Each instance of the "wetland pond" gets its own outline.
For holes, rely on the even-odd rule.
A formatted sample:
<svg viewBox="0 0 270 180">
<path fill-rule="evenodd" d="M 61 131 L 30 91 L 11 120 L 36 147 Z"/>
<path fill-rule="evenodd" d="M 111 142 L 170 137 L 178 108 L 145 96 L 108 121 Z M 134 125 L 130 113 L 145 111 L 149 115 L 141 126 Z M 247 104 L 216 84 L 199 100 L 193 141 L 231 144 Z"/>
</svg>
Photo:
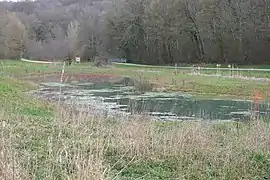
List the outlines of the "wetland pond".
<svg viewBox="0 0 270 180">
<path fill-rule="evenodd" d="M 60 98 L 62 102 L 78 106 L 82 105 L 87 106 L 92 106 L 110 113 L 120 113 L 126 115 L 143 113 L 149 115 L 154 118 L 167 121 L 174 120 L 202 120 L 223 121 L 242 120 L 249 119 L 251 115 L 251 109 L 252 103 L 251 101 L 205 98 L 198 98 L 192 95 L 184 93 L 160 92 L 150 92 L 138 93 L 134 90 L 134 86 L 127 85 L 124 81 L 114 82 L 105 81 L 103 82 L 82 82 L 76 81 L 68 83 L 62 84 L 55 82 L 47 82 L 40 83 L 41 88 L 33 93 L 35 95 L 44 99 L 57 101 Z M 259 113 L 260 117 L 270 117 L 269 103 L 260 104 L 260 111 Z M 60 94 L 59 87 L 61 84 L 61 92 Z"/>
</svg>

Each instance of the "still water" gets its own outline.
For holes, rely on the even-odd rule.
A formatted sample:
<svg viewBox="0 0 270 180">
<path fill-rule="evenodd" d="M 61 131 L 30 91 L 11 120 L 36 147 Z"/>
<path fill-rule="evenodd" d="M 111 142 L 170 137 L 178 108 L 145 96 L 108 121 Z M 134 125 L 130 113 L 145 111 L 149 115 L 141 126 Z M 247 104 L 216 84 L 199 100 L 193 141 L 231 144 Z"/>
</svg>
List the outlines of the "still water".
<svg viewBox="0 0 270 180">
<path fill-rule="evenodd" d="M 191 95 L 183 93 L 160 93 L 154 92 L 136 93 L 133 86 L 125 86 L 120 83 L 106 83 L 101 83 L 96 84 L 86 83 L 80 83 L 66 84 L 62 87 L 61 100 L 70 104 L 98 106 L 106 110 L 112 110 L 122 112 L 129 114 L 145 113 L 163 120 L 242 120 L 249 119 L 251 115 L 251 101 L 235 100 L 210 99 L 201 98 L 199 99 Z M 38 95 L 44 97 L 48 97 L 51 99 L 55 99 L 59 98 L 59 89 L 52 87 L 60 85 L 56 83 L 42 83 L 44 88 L 39 90 Z M 268 103 L 260 104 L 260 117 L 270 117 L 270 108 Z"/>
</svg>

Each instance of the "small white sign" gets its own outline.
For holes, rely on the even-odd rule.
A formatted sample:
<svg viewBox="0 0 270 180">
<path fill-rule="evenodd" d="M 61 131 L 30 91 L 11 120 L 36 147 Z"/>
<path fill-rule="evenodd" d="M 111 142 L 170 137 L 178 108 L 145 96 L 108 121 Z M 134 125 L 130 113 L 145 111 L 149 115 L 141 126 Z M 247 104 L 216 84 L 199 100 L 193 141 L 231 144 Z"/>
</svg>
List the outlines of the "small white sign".
<svg viewBox="0 0 270 180">
<path fill-rule="evenodd" d="M 76 62 L 80 63 L 80 57 L 76 57 L 75 60 Z"/>
</svg>

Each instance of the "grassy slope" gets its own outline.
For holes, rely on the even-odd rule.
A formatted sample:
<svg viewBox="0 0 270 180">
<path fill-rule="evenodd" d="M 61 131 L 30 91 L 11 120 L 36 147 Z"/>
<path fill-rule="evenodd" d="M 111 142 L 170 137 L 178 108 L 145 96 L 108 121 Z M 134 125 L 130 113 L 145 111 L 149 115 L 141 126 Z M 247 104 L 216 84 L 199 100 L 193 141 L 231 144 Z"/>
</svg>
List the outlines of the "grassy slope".
<svg viewBox="0 0 270 180">
<path fill-rule="evenodd" d="M 231 97 L 246 98 L 250 99 L 253 91 L 256 88 L 261 91 L 264 100 L 270 100 L 270 83 L 266 83 L 258 81 L 249 81 L 237 79 L 224 78 L 218 77 L 210 77 L 187 75 L 185 71 L 180 71 L 180 73 L 175 75 L 173 70 L 170 70 L 156 67 L 152 68 L 145 68 L 129 66 L 124 68 L 122 65 L 109 68 L 103 68 L 103 69 L 91 67 L 87 64 L 81 64 L 68 67 L 64 70 L 68 73 L 70 72 L 75 73 L 81 72 L 107 74 L 121 75 L 128 76 L 139 79 L 143 79 L 147 81 L 155 84 L 156 89 L 168 91 L 183 91 L 191 93 L 201 93 L 207 95 L 216 95 L 214 96 L 225 95 Z M 57 71 L 60 72 L 62 67 L 61 66 L 53 67 L 46 65 L 40 65 L 22 62 L 10 61 L 4 61 L 5 69 L 5 73 L 13 76 L 20 77 L 28 76 L 31 74 L 37 74 L 39 78 L 45 75 L 44 74 Z M 258 76 L 261 74 L 257 74 Z"/>
<path fill-rule="evenodd" d="M 116 67 L 121 68 L 131 69 L 138 68 L 142 68 L 148 70 L 152 70 L 150 69 L 157 70 L 174 70 L 174 68 L 172 65 L 171 67 L 167 66 L 161 66 L 145 65 L 127 64 L 115 64 Z M 245 71 L 238 71 L 235 69 L 234 68 L 233 75 L 250 76 L 260 78 L 258 77 L 265 78 L 270 78 L 270 75 L 269 71 L 265 72 L 261 71 L 249 71 L 251 70 Z M 258 65 L 254 66 L 237 66 L 238 68 L 245 69 L 253 69 L 251 68 L 258 69 L 270 69 L 270 66 L 266 65 Z M 219 74 L 223 76 L 231 76 L 232 72 L 230 70 L 226 70 L 222 69 L 223 68 L 228 68 L 228 66 L 222 64 L 220 72 Z M 200 70 L 201 73 L 206 74 L 215 74 L 218 72 L 215 70 Z M 211 64 L 204 66 L 205 67 L 212 68 L 216 68 L 216 64 Z M 179 69 L 179 71 L 189 71 L 186 69 Z M 190 67 L 193 65 L 189 65 L 185 67 Z"/>
<path fill-rule="evenodd" d="M 222 95 L 233 97 L 249 99 L 251 98 L 253 90 L 256 88 L 262 93 L 263 99 L 268 100 L 270 93 L 270 84 L 268 83 L 257 81 L 249 81 L 238 79 L 234 79 L 218 77 L 195 76 L 184 74 L 186 73 L 180 73 L 175 75 L 171 70 L 166 70 L 150 72 L 145 71 L 143 72 L 137 72 L 142 69 L 138 68 L 115 68 L 114 73 L 121 74 L 139 79 L 143 79 L 150 82 L 155 84 L 160 89 L 168 91 L 182 91 L 192 93 L 201 93 L 207 95 L 211 94 L 215 96 L 224 96 Z"/>
<path fill-rule="evenodd" d="M 0 103 L 2 104 L 0 120 L 1 137 L 0 148 L 1 153 L 0 160 L 0 179 L 8 178 L 13 179 L 12 175 L 26 179 L 111 179 L 115 177 L 119 179 L 227 179 L 270 179 L 270 157 L 270 124 L 263 122 L 256 122 L 248 124 L 225 124 L 215 125 L 192 123 L 173 123 L 151 122 L 144 119 L 135 119 L 131 121 L 120 121 L 71 113 L 62 109 L 58 109 L 49 104 L 38 100 L 32 99 L 22 92 L 35 87 L 17 80 L 1 77 L 0 82 Z M 114 69 L 111 73 L 115 73 Z"/>
<path fill-rule="evenodd" d="M 119 67 L 135 67 L 140 66 L 146 68 L 173 68 L 173 66 L 163 66 L 147 65 L 143 65 L 133 64 L 127 63 L 129 64 L 121 63 L 117 63 L 115 64 Z M 251 68 L 266 69 L 270 69 L 270 66 L 268 65 L 240 65 L 236 67 L 241 68 Z M 215 68 L 216 68 L 216 64 L 205 64 L 204 67 Z M 225 64 L 221 65 L 221 68 L 228 68 L 228 65 L 223 65 Z M 186 64 L 186 65 L 182 67 L 190 67 L 193 65 L 189 64 L 191 65 Z"/>
<path fill-rule="evenodd" d="M 30 168 L 34 162 L 40 162 L 37 156 L 41 157 L 44 146 L 42 142 L 46 140 L 45 128 L 54 116 L 53 105 L 37 100 L 25 95 L 24 91 L 36 88 L 28 84 L 14 79 L 8 78 L 0 77 L 0 83 L 1 125 L 2 140 L 1 145 L 4 156 L 0 160 L 4 165 L 2 170 L 4 173 L 0 174 L 0 178 L 5 175 L 9 176 L 12 171 L 17 173 L 18 176 L 22 176 L 23 179 L 26 179 L 28 175 L 26 175 L 24 169 Z M 20 164 L 20 168 L 16 166 L 18 168 L 9 169 L 8 166 L 15 165 Z M 13 155 L 16 159 L 15 163 L 11 158 Z M 29 164 L 25 164 L 29 159 Z M 16 172 L 18 170 L 22 170 L 21 172 Z"/>
</svg>

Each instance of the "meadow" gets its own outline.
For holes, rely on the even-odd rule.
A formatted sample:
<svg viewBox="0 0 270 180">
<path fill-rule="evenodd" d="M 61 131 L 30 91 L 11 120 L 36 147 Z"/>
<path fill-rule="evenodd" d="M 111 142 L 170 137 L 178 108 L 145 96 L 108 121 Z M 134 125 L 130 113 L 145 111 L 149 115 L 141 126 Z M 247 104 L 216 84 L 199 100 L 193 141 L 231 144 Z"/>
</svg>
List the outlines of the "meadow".
<svg viewBox="0 0 270 180">
<path fill-rule="evenodd" d="M 255 88 L 261 92 L 263 99 L 268 100 L 270 92 L 270 81 L 248 80 L 236 78 L 219 77 L 215 76 L 193 75 L 189 75 L 194 71 L 190 70 L 178 70 L 176 74 L 174 69 L 156 66 L 142 66 L 144 67 L 137 66 L 113 65 L 106 68 L 97 68 L 88 63 L 84 64 L 83 63 L 65 67 L 65 74 L 87 73 L 94 74 L 103 74 L 119 76 L 126 76 L 153 84 L 153 91 L 180 91 L 187 92 L 199 95 L 223 96 L 232 98 L 251 99 L 252 93 Z M 22 62 L 5 60 L 7 61 L 3 61 L 2 74 L 21 79 L 25 77 L 38 77 L 34 80 L 38 80 L 44 77 L 57 73 L 61 73 L 62 65 L 58 65 L 54 66 L 50 65 L 34 64 Z M 262 78 L 269 77 L 270 79 L 270 72 L 245 72 L 245 76 Z M 201 72 L 207 74 L 214 73 L 213 71 Z M 261 67 L 267 68 L 267 66 L 263 66 Z M 250 66 L 245 68 L 251 68 Z"/>
<path fill-rule="evenodd" d="M 2 62 L 2 74 L 0 80 L 0 102 L 1 106 L 0 115 L 0 131 L 1 135 L 0 148 L 0 179 L 91 179 L 95 180 L 112 179 L 124 180 L 129 179 L 244 179 L 270 179 L 270 122 L 260 120 L 241 123 L 237 122 L 214 124 L 202 122 L 162 122 L 152 121 L 143 116 L 128 120 L 124 119 L 108 118 L 91 113 L 76 112 L 70 107 L 59 106 L 55 104 L 30 97 L 25 92 L 38 88 L 38 83 L 47 76 L 57 73 L 61 75 L 62 66 L 39 65 L 7 60 Z M 82 64 L 65 67 L 65 73 L 69 74 L 84 73 L 102 75 L 128 76 L 154 84 L 154 91 L 182 91 L 217 96 L 227 96 L 241 98 L 250 98 L 255 87 L 261 91 L 265 99 L 269 99 L 268 95 L 270 91 L 269 84 L 265 82 L 251 81 L 218 77 L 209 77 L 190 75 L 185 71 L 176 74 L 171 70 L 163 68 L 146 68 L 114 66 L 105 68 L 99 68 L 93 67 L 88 64 Z"/>
</svg>

